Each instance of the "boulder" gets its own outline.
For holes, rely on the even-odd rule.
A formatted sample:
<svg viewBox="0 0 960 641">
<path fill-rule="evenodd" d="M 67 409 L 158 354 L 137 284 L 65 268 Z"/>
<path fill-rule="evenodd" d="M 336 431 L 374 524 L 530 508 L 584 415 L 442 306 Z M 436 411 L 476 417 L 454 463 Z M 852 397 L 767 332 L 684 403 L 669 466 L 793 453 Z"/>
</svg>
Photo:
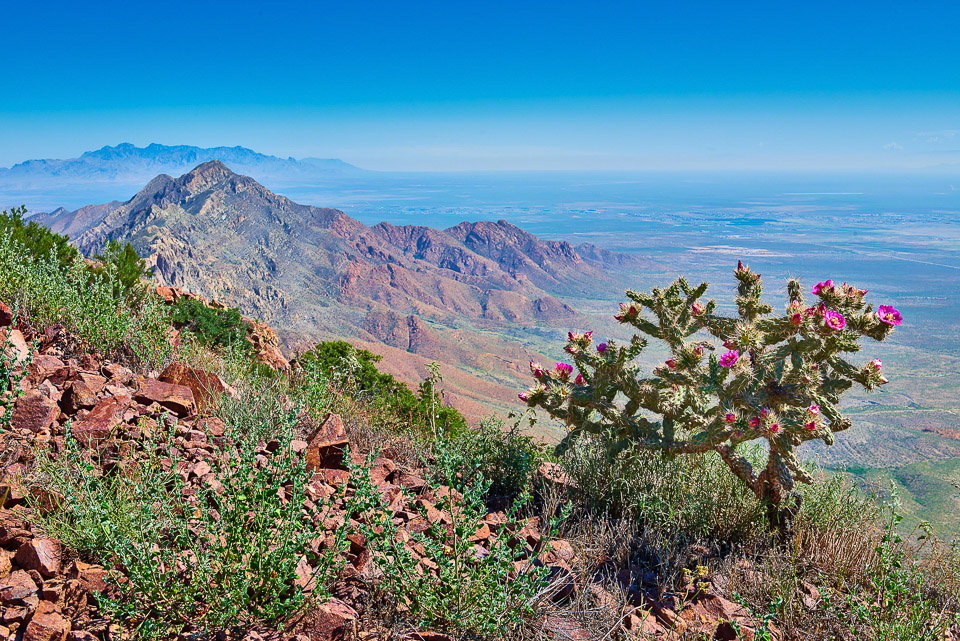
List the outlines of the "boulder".
<svg viewBox="0 0 960 641">
<path fill-rule="evenodd" d="M 35 603 L 38 599 L 37 595 L 38 587 L 28 573 L 23 570 L 18 570 L 11 573 L 0 585 L 0 601 L 4 606 L 17 605 L 23 605 L 31 602 Z"/>
<path fill-rule="evenodd" d="M 344 453 L 349 443 L 348 437 L 344 423 L 339 415 L 331 413 L 320 426 L 307 438 L 306 461 L 308 470 L 313 471 L 321 469 L 346 469 L 343 460 Z"/>
<path fill-rule="evenodd" d="M 33 384 L 38 385 L 47 379 L 66 365 L 58 358 L 51 355 L 39 354 L 34 356 L 28 370 L 30 376 L 30 380 Z"/>
<path fill-rule="evenodd" d="M 130 398 L 125 396 L 110 396 L 99 401 L 93 409 L 80 421 L 73 425 L 72 431 L 74 436 L 83 446 L 87 447 L 108 437 L 112 431 L 122 423 L 124 414 L 130 403 Z"/>
<path fill-rule="evenodd" d="M 219 377 L 214 373 L 189 367 L 180 362 L 174 362 L 169 365 L 159 377 L 159 381 L 187 387 L 192 391 L 198 410 L 203 409 L 216 401 L 218 397 L 226 391 L 226 387 Z"/>
<path fill-rule="evenodd" d="M 16 401 L 11 418 L 11 427 L 16 430 L 27 430 L 34 433 L 38 433 L 48 431 L 55 425 L 60 413 L 60 408 L 54 400 L 44 395 L 41 391 L 35 389 L 29 391 Z"/>
<path fill-rule="evenodd" d="M 358 616 L 357 612 L 344 602 L 337 599 L 332 599 L 308 608 L 290 627 L 289 634 L 305 634 L 311 641 L 346 641 L 356 638 L 356 631 Z"/>
<path fill-rule="evenodd" d="M 42 601 L 25 629 L 23 636 L 23 641 L 65 641 L 71 629 L 71 622 L 65 618 L 56 606 L 48 601 Z"/>
<path fill-rule="evenodd" d="M 134 400 L 144 405 L 155 403 L 181 417 L 187 416 L 193 412 L 196 406 L 193 391 L 187 386 L 164 382 L 150 378 L 144 378 L 139 381 L 138 387 L 134 395 Z"/>
<path fill-rule="evenodd" d="M 71 415 L 83 409 L 92 409 L 96 404 L 98 399 L 97 395 L 104 387 L 106 381 L 104 377 L 84 372 L 79 374 L 78 378 L 72 382 L 63 398 L 64 410 Z"/>
<path fill-rule="evenodd" d="M 62 550 L 60 543 L 56 540 L 43 538 L 36 538 L 22 544 L 17 551 L 14 560 L 24 571 L 37 570 L 44 578 L 53 578 L 60 569 Z"/>
<path fill-rule="evenodd" d="M 0 345 L 7 357 L 12 359 L 19 363 L 24 363 L 30 359 L 31 350 L 20 330 L 12 329 L 14 330 L 0 330 Z"/>
<path fill-rule="evenodd" d="M 0 302 L 0 327 L 6 327 L 12 324 L 13 318 L 13 313 L 9 306 L 2 302 Z"/>
</svg>

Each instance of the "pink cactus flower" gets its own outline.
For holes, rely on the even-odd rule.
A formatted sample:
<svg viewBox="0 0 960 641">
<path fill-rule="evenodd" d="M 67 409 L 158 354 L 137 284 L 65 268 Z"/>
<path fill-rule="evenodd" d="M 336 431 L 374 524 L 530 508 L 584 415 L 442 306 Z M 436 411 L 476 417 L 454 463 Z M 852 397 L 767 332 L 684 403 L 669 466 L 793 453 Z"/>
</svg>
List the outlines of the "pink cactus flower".
<svg viewBox="0 0 960 641">
<path fill-rule="evenodd" d="M 593 331 L 592 330 L 590 331 L 585 332 L 584 337 L 586 339 L 589 341 L 593 341 L 592 340 Z"/>
<path fill-rule="evenodd" d="M 703 355 L 704 349 L 702 345 L 696 345 L 694 348 L 694 352 L 697 357 L 698 355 L 698 357 Z"/>
<path fill-rule="evenodd" d="M 727 423 L 734 423 L 736 419 L 736 415 L 735 414 L 731 412 L 732 413 L 727 413 L 724 418 Z"/>
<path fill-rule="evenodd" d="M 881 305 L 876 313 L 881 322 L 894 326 L 898 326 L 902 324 L 902 317 L 900 312 L 892 306 L 888 305 Z"/>
<path fill-rule="evenodd" d="M 583 373 L 578 373 L 575 379 L 575 383 L 578 385 L 583 385 L 585 384 L 585 380 L 582 374 Z"/>
<path fill-rule="evenodd" d="M 718 362 L 722 365 L 721 366 L 729 368 L 736 364 L 740 357 L 739 351 L 735 350 L 730 350 L 722 355 Z"/>
<path fill-rule="evenodd" d="M 750 427 L 759 427 L 759 426 L 761 422 L 759 417 L 755 416 L 750 418 L 748 423 Z"/>
<path fill-rule="evenodd" d="M 815 421 L 810 421 L 804 424 L 804 425 L 807 430 L 812 432 L 816 430 L 817 429 L 817 425 Z"/>
<path fill-rule="evenodd" d="M 779 432 L 781 428 L 780 424 L 775 422 L 776 423 L 772 423 L 769 427 L 769 431 L 773 433 L 777 433 Z"/>
<path fill-rule="evenodd" d="M 795 326 L 799 326 L 803 324 L 803 315 L 799 312 L 795 312 L 791 317 L 791 323 Z"/>
<path fill-rule="evenodd" d="M 869 363 L 874 369 L 879 370 L 880 370 L 882 366 L 882 362 L 880 358 L 875 358 Z"/>
<path fill-rule="evenodd" d="M 568 345 L 568 346 L 564 348 L 566 352 L 570 353 L 571 355 L 576 354 L 579 350 L 579 346 L 578 346 L 574 344 L 572 345 Z"/>
<path fill-rule="evenodd" d="M 834 330 L 841 330 L 845 327 L 846 323 L 845 319 L 842 314 L 828 309 L 824 314 L 824 318 L 826 326 Z"/>
<path fill-rule="evenodd" d="M 704 313 L 704 308 L 698 301 L 691 306 L 691 311 L 694 316 L 698 316 Z"/>
<path fill-rule="evenodd" d="M 599 353 L 603 353 L 607 350 L 608 346 L 607 343 L 599 343 L 597 346 L 597 352 Z"/>
<path fill-rule="evenodd" d="M 674 370 L 675 370 L 677 365 L 677 361 L 674 359 L 669 359 L 665 361 L 665 363 L 669 369 Z"/>
<path fill-rule="evenodd" d="M 519 401 L 527 402 L 529 399 L 529 394 L 524 392 L 518 393 L 518 395 Z"/>
<path fill-rule="evenodd" d="M 535 378 L 539 379 L 543 378 L 546 374 L 545 370 L 543 370 L 539 364 L 532 361 L 530 363 L 530 368 Z"/>
<path fill-rule="evenodd" d="M 557 362 L 555 368 L 556 372 L 558 373 L 561 378 L 567 378 L 573 371 L 573 367 L 566 363 L 561 362 Z"/>
<path fill-rule="evenodd" d="M 833 281 L 828 279 L 828 280 L 816 284 L 812 289 L 812 293 L 816 295 L 827 289 L 833 289 L 834 285 Z"/>
<path fill-rule="evenodd" d="M 820 414 L 820 406 L 815 404 L 809 407 L 807 411 L 808 411 L 808 413 L 815 416 Z"/>
<path fill-rule="evenodd" d="M 771 412 L 770 408 L 764 407 L 763 407 L 760 412 L 760 417 L 765 418 L 769 416 Z"/>
</svg>

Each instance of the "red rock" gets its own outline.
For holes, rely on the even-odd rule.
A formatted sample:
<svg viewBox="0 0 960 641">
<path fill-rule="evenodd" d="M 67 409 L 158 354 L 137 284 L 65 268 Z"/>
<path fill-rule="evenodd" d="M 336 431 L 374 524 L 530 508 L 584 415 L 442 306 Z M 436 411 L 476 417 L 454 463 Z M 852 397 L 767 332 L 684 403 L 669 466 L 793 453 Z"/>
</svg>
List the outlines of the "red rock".
<svg viewBox="0 0 960 641">
<path fill-rule="evenodd" d="M 38 587 L 28 573 L 23 570 L 16 570 L 7 577 L 0 586 L 0 603 L 7 605 L 20 605 L 25 604 L 33 600 L 38 601 L 37 593 Z"/>
<path fill-rule="evenodd" d="M 82 409 L 91 409 L 97 404 L 97 395 L 103 388 L 106 382 L 104 377 L 88 373 L 81 373 L 77 379 L 73 381 L 64 396 L 64 410 L 69 414 L 74 414 Z"/>
<path fill-rule="evenodd" d="M 111 396 L 103 399 L 80 421 L 73 425 L 72 431 L 75 438 L 85 447 L 107 438 L 123 421 L 123 415 L 130 403 L 130 398 L 125 396 Z"/>
<path fill-rule="evenodd" d="M 12 324 L 13 318 L 13 313 L 9 306 L 2 302 L 0 302 L 0 327 L 6 327 Z"/>
<path fill-rule="evenodd" d="M 337 599 L 331 599 L 323 603 L 314 605 L 306 610 L 304 614 L 296 620 L 289 631 L 293 634 L 304 634 L 312 641 L 344 641 L 355 638 L 358 615 L 356 611 L 345 603 Z"/>
<path fill-rule="evenodd" d="M 403 641 L 454 641 L 453 637 L 446 634 L 434 631 L 415 631 L 406 633 L 399 638 Z"/>
<path fill-rule="evenodd" d="M 53 578 L 60 569 L 62 550 L 59 542 L 51 539 L 36 538 L 21 545 L 17 552 L 14 560 L 23 570 L 37 570 L 44 578 Z"/>
<path fill-rule="evenodd" d="M 285 358 L 280 350 L 277 346 L 270 344 L 265 344 L 260 347 L 256 356 L 256 360 L 267 365 L 277 371 L 285 371 L 290 368 L 289 361 Z"/>
<path fill-rule="evenodd" d="M 195 407 L 195 401 L 193 392 L 189 387 L 165 382 L 150 378 L 145 378 L 140 380 L 138 387 L 134 395 L 134 400 L 144 405 L 156 403 L 174 413 L 179 417 L 184 417 L 192 413 Z"/>
<path fill-rule="evenodd" d="M 28 346 L 21 331 L 15 329 L 11 330 L 0 330 L 0 347 L 8 357 L 15 359 L 17 363 L 24 363 L 30 359 L 31 351 L 30 346 Z"/>
<path fill-rule="evenodd" d="M 27 430 L 34 433 L 38 433 L 48 431 L 55 425 L 60 413 L 60 409 L 55 401 L 42 394 L 39 390 L 31 390 L 16 401 L 11 418 L 11 428 L 18 430 Z"/>
<path fill-rule="evenodd" d="M 319 428 L 313 432 L 307 440 L 306 458 L 307 468 L 312 471 L 322 469 L 346 469 L 343 459 L 344 453 L 349 443 L 348 437 L 344 423 L 339 415 L 331 413 Z"/>
<path fill-rule="evenodd" d="M 106 364 L 101 370 L 108 375 L 112 381 L 125 385 L 133 382 L 134 378 L 133 372 L 127 368 L 115 363 Z"/>
<path fill-rule="evenodd" d="M 6 579 L 10 574 L 12 570 L 12 566 L 10 558 L 4 551 L 0 550 L 0 580 Z"/>
<path fill-rule="evenodd" d="M 82 630 L 73 630 L 67 634 L 67 641 L 100 641 L 97 637 L 90 632 Z"/>
<path fill-rule="evenodd" d="M 553 462 L 544 461 L 539 466 L 537 472 L 537 478 L 543 485 L 552 487 L 563 490 L 573 486 L 573 482 L 562 466 Z"/>
<path fill-rule="evenodd" d="M 23 641 L 65 641 L 67 636 L 71 629 L 71 622 L 63 617 L 54 604 L 47 601 L 41 602 L 26 628 L 23 635 Z"/>
<path fill-rule="evenodd" d="M 214 373 L 199 369 L 191 368 L 180 362 L 174 362 L 169 365 L 159 377 L 159 381 L 188 387 L 192 391 L 198 409 L 201 410 L 213 403 L 226 391 L 226 387 L 218 376 Z"/>
<path fill-rule="evenodd" d="M 88 564 L 80 561 L 75 561 L 68 575 L 72 579 L 78 580 L 83 587 L 89 591 L 104 591 L 108 588 L 106 580 L 108 572 L 105 568 L 101 566 Z"/>
<path fill-rule="evenodd" d="M 28 368 L 30 375 L 30 379 L 33 384 L 38 385 L 66 365 L 58 358 L 54 356 L 45 354 L 39 354 L 34 356 Z"/>
</svg>

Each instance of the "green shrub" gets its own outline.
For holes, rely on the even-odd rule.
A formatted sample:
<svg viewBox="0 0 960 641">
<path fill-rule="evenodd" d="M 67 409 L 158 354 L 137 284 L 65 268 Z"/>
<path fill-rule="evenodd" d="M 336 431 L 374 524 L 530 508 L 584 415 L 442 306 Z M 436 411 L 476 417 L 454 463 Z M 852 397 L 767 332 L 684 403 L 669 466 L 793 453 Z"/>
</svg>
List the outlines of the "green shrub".
<svg viewBox="0 0 960 641">
<path fill-rule="evenodd" d="M 101 608 L 120 621 L 133 626 L 138 637 L 169 637 L 187 628 L 206 632 L 260 623 L 275 624 L 302 608 L 307 597 L 294 584 L 297 566 L 315 538 L 326 535 L 319 521 L 304 513 L 305 488 L 311 477 L 301 456 L 292 452 L 291 443 L 300 412 L 294 410 L 271 415 L 269 429 L 251 429 L 248 421 L 260 411 L 254 407 L 249 414 L 239 411 L 227 417 L 227 446 L 222 454 L 207 459 L 219 487 L 206 484 L 191 495 L 183 492 L 185 484 L 176 469 L 181 460 L 166 446 L 171 438 L 140 441 L 141 449 L 131 452 L 118 467 L 104 474 L 90 453 L 68 437 L 66 451 L 58 459 L 48 455 L 39 458 L 37 484 L 61 498 L 56 509 L 39 517 L 43 529 L 83 555 L 99 560 L 111 569 L 111 589 L 99 597 Z M 310 559 L 314 568 L 315 594 L 321 598 L 340 561 L 345 532 L 338 532 L 335 545 Z M 256 445 L 260 435 L 268 430 L 279 445 L 268 457 L 261 454 Z"/>
<path fill-rule="evenodd" d="M 171 320 L 177 328 L 192 333 L 201 345 L 212 347 L 237 349 L 246 353 L 252 353 L 252 346 L 246 339 L 249 330 L 239 311 L 235 308 L 215 309 L 198 300 L 185 298 L 180 298 L 171 308 Z"/>
<path fill-rule="evenodd" d="M 430 487 L 438 496 L 435 507 L 449 516 L 449 523 L 437 522 L 424 532 L 411 535 L 435 573 L 419 570 L 418 561 L 398 533 L 398 527 L 384 508 L 378 490 L 369 477 L 370 455 L 367 466 L 351 465 L 351 482 L 356 490 L 349 507 L 350 511 L 365 517 L 358 527 L 384 576 L 377 590 L 385 601 L 403 605 L 413 625 L 452 632 L 459 638 L 500 638 L 534 613 L 534 596 L 544 588 L 547 570 L 530 559 L 516 567 L 526 556 L 521 539 L 520 545 L 505 533 L 521 531 L 526 521 L 521 515 L 530 495 L 523 495 L 507 514 L 507 518 L 488 554 L 478 553 L 471 538 L 481 526 L 487 511 L 484 500 L 490 485 L 481 478 L 474 483 L 460 487 L 462 495 L 456 492 L 439 493 L 435 484 Z M 555 528 L 555 522 L 544 537 L 547 542 Z M 453 476 L 452 469 L 444 474 Z"/>
<path fill-rule="evenodd" d="M 114 273 L 91 274 L 79 258 L 62 265 L 52 254 L 30 254 L 7 233 L 0 236 L 0 299 L 9 304 L 20 319 L 39 327 L 59 324 L 76 335 L 93 351 L 112 357 L 130 357 L 149 367 L 160 367 L 169 357 L 173 350 L 167 341 L 169 320 L 164 306 L 157 296 L 149 296 L 137 304 L 117 299 L 114 293 L 117 286 Z"/>
<path fill-rule="evenodd" d="M 146 267 L 145 261 L 141 259 L 130 243 L 123 245 L 118 241 L 110 240 L 102 253 L 97 254 L 94 258 L 102 264 L 90 269 L 94 274 L 106 276 L 105 280 L 111 283 L 114 297 L 118 300 L 123 300 L 133 307 L 142 303 L 148 292 L 147 281 L 151 275 L 151 271 Z"/>
<path fill-rule="evenodd" d="M 8 334 L 0 350 L 0 431 L 9 426 L 12 418 L 13 407 L 19 397 L 24 394 L 20 383 L 29 375 L 28 367 L 32 359 L 32 354 L 24 361 L 18 360 L 13 342 Z"/>
<path fill-rule="evenodd" d="M 900 313 L 884 304 L 876 311 L 864 301 L 866 290 L 826 281 L 812 288 L 817 300 L 807 307 L 799 280 L 787 284 L 789 303 L 784 314 L 770 317 L 773 308 L 762 301 L 761 276 L 740 264 L 734 274 L 738 282 L 737 317 L 717 315 L 715 302 L 699 303 L 707 288 L 706 282 L 693 289 L 682 277 L 665 289 L 654 288 L 651 293 L 626 292 L 631 300 L 615 318 L 638 329 L 629 345 L 619 346 L 612 341 L 592 347 L 592 333 L 570 334 L 566 348 L 580 372 L 573 377 L 574 366 L 560 362 L 553 370 L 530 364 L 538 385 L 521 396 L 532 407 L 540 407 L 571 428 L 564 447 L 582 435 L 604 435 L 616 441 L 617 449 L 631 445 L 673 456 L 715 451 L 739 480 L 770 507 L 769 521 L 786 528 L 795 506 L 787 504 L 796 483 L 812 481 L 794 452 L 805 440 L 820 439 L 831 445 L 835 433 L 852 425 L 837 408 L 841 395 L 855 383 L 869 390 L 885 383 L 879 358 L 857 366 L 849 362 L 844 355 L 859 351 L 862 337 L 883 341 L 901 321 Z M 641 334 L 664 342 L 672 355 L 649 376 L 643 376 L 634 360 L 648 344 Z M 737 448 L 750 441 L 764 441 L 769 453 L 760 472 Z M 717 357 L 712 339 L 719 340 L 726 352 Z M 648 310 L 654 320 L 643 317 Z"/>
<path fill-rule="evenodd" d="M 81 258 L 79 252 L 70 244 L 67 236 L 56 234 L 44 226 L 32 221 L 25 223 L 22 218 L 26 213 L 26 206 L 0 213 L 0 236 L 9 238 L 11 242 L 17 246 L 27 255 L 38 257 L 45 259 L 50 258 L 62 267 L 67 268 Z"/>
</svg>

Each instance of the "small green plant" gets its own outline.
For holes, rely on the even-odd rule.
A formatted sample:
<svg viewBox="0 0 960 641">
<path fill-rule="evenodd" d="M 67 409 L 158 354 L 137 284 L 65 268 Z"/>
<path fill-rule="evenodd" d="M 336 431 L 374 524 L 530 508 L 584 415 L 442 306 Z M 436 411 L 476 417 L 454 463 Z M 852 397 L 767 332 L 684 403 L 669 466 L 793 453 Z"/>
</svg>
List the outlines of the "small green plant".
<svg viewBox="0 0 960 641">
<path fill-rule="evenodd" d="M 102 252 L 94 257 L 101 265 L 93 267 L 91 271 L 95 274 L 107 276 L 106 280 L 111 283 L 113 296 L 118 300 L 123 300 L 129 305 L 135 307 L 140 305 L 146 297 L 148 291 L 147 282 L 151 276 L 151 272 L 130 243 L 123 245 L 118 241 L 110 240 Z"/>
<path fill-rule="evenodd" d="M 649 376 L 643 376 L 634 360 L 648 344 L 638 333 L 623 347 L 611 341 L 592 347 L 592 333 L 570 334 L 566 349 L 571 354 L 579 373 L 568 363 L 558 363 L 553 370 L 530 363 L 537 385 L 519 396 L 532 407 L 540 407 L 570 428 L 561 450 L 584 434 L 610 436 L 618 449 L 633 444 L 671 456 L 716 451 L 730 469 L 769 509 L 768 520 L 780 528 L 787 527 L 797 506 L 787 498 L 795 497 L 794 484 L 813 480 L 796 457 L 795 449 L 807 440 L 820 439 L 831 445 L 835 433 L 852 425 L 837 409 L 841 397 L 855 382 L 868 390 L 885 383 L 879 358 L 854 366 L 844 355 L 859 351 L 862 337 L 883 341 L 901 321 L 900 312 L 884 304 L 876 310 L 865 302 L 865 290 L 827 280 L 812 288 L 817 300 L 808 306 L 798 279 L 787 284 L 789 301 L 784 314 L 771 317 L 772 307 L 762 301 L 761 277 L 740 263 L 734 273 L 738 283 L 737 316 L 719 315 L 715 301 L 700 303 L 708 284 L 691 287 L 682 277 L 665 289 L 654 288 L 651 293 L 626 292 L 631 302 L 622 304 L 616 320 L 666 344 L 672 355 Z M 769 452 L 761 472 L 737 449 L 742 443 L 764 440 Z M 718 339 L 726 351 L 718 356 L 712 339 Z"/>
<path fill-rule="evenodd" d="M 9 427 L 12 418 L 13 408 L 17 399 L 24 394 L 20 384 L 27 376 L 28 372 L 27 368 L 31 364 L 36 345 L 25 360 L 21 361 L 16 358 L 17 351 L 11 338 L 8 334 L 3 345 L 0 349 L 0 432 Z"/>
<path fill-rule="evenodd" d="M 384 575 L 379 589 L 384 596 L 404 605 L 416 625 L 448 630 L 458 635 L 478 635 L 482 637 L 500 637 L 533 613 L 536 595 L 544 588 L 546 568 L 538 567 L 523 549 L 526 542 L 519 534 L 527 520 L 520 515 L 531 498 L 526 494 L 519 497 L 507 514 L 497 539 L 488 550 L 478 549 L 474 538 L 487 513 L 484 501 L 489 485 L 482 479 L 458 490 L 440 491 L 437 485 L 431 487 L 438 500 L 431 510 L 423 509 L 424 519 L 432 512 L 434 520 L 424 532 L 412 535 L 408 542 L 385 509 L 366 466 L 351 465 L 351 479 L 356 491 L 349 508 L 352 513 L 365 515 L 359 529 Z M 420 560 L 434 571 L 419 567 Z M 412 552 L 415 547 L 420 558 Z"/>
<path fill-rule="evenodd" d="M 234 308 L 217 309 L 208 306 L 201 301 L 188 298 L 180 298 L 171 308 L 171 320 L 177 328 L 192 333 L 202 346 L 238 349 L 248 353 L 252 352 L 252 345 L 246 340 L 248 329 L 239 311 Z"/>
<path fill-rule="evenodd" d="M 8 238 L 26 254 L 46 259 L 50 258 L 62 268 L 68 268 L 81 257 L 79 253 L 70 243 L 67 236 L 53 233 L 47 228 L 33 221 L 24 222 L 23 217 L 27 214 L 26 206 L 22 206 L 0 213 L 0 235 Z"/>
<path fill-rule="evenodd" d="M 864 594 L 852 594 L 847 597 L 848 605 L 855 621 L 870 631 L 871 638 L 880 641 L 899 641 L 906 639 L 921 641 L 941 641 L 952 626 L 960 624 L 960 615 L 938 605 L 918 564 L 910 558 L 903 539 L 897 531 L 903 518 L 898 512 L 899 500 L 894 489 L 885 530 L 877 547 L 875 562 L 866 571 L 867 589 Z M 920 539 L 930 536 L 928 526 L 920 524 Z M 850 631 L 857 630 L 855 624 Z"/>
<path fill-rule="evenodd" d="M 291 410 L 274 419 L 276 446 L 268 457 L 257 449 L 259 430 L 228 422 L 225 450 L 207 460 L 212 481 L 188 486 L 177 470 L 185 464 L 168 446 L 174 434 L 143 440 L 118 467 L 104 474 L 94 455 L 68 436 L 66 451 L 58 458 L 48 455 L 38 461 L 38 484 L 59 497 L 56 509 L 41 516 L 42 527 L 69 547 L 104 563 L 111 571 L 110 589 L 99 597 L 101 608 L 142 637 L 166 637 L 187 627 L 206 632 L 259 623 L 276 624 L 301 609 L 308 597 L 295 584 L 298 564 L 306 553 L 315 573 L 307 579 L 321 599 L 340 562 L 345 533 L 337 532 L 335 545 L 313 555 L 310 543 L 325 534 L 317 514 L 304 513 L 305 488 L 311 476 L 302 458 L 290 447 L 299 412 Z"/>
</svg>

